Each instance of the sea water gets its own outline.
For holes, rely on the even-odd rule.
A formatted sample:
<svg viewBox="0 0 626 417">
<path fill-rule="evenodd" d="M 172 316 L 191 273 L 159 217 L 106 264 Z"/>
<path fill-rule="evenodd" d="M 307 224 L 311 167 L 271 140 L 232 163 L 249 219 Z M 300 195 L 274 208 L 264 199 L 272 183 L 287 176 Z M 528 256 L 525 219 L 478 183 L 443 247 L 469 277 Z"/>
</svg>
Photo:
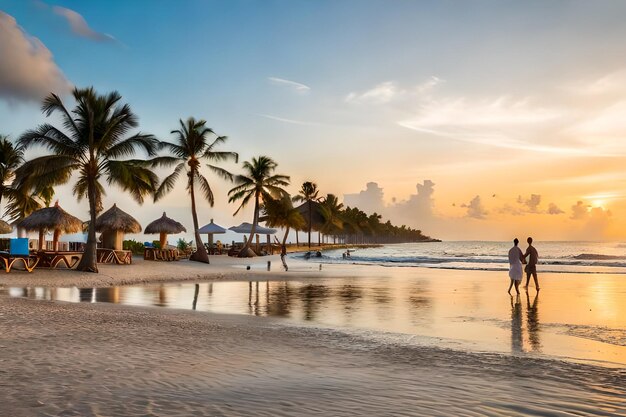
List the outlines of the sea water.
<svg viewBox="0 0 626 417">
<path fill-rule="evenodd" d="M 467 270 L 488 270 L 503 271 L 508 270 L 508 251 L 512 246 L 512 242 L 476 241 L 451 241 L 447 242 L 432 242 L 386 245 L 378 247 L 350 249 L 350 257 L 344 257 L 346 250 L 342 249 L 324 251 L 321 258 L 310 257 L 311 261 L 320 261 L 324 263 L 349 263 L 404 267 L 420 267 Z M 537 241 L 533 244 L 539 253 L 539 270 L 543 272 L 576 273 L 626 273 L 626 243 L 618 242 L 603 242 Z M 524 252 L 528 245 L 522 241 L 519 246 Z M 294 258 L 303 258 L 305 254 L 293 254 Z"/>
</svg>

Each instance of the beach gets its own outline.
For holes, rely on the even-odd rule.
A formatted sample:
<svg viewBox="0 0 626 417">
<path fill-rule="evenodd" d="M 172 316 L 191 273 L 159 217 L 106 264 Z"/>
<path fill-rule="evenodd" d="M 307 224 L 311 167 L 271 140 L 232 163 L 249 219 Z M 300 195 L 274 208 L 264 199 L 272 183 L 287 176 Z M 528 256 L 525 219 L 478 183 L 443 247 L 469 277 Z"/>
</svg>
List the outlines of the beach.
<svg viewBox="0 0 626 417">
<path fill-rule="evenodd" d="M 214 256 L 210 267 L 189 262 L 163 263 L 137 261 L 133 266 L 102 268 L 103 277 L 93 278 L 71 271 L 38 271 L 3 275 L 0 329 L 2 333 L 2 383 L 0 412 L 16 416 L 224 415 L 626 415 L 626 370 L 624 363 L 623 314 L 624 284 L 620 277 L 606 275 L 544 274 L 538 323 L 530 322 L 526 302 L 518 304 L 505 293 L 506 281 L 493 271 L 440 271 L 421 268 L 388 268 L 354 265 L 322 265 L 290 260 L 292 271 L 264 270 L 266 258 L 243 260 Z M 14 288 L 56 281 L 57 287 L 104 283 L 111 285 L 146 283 L 165 289 L 175 286 L 180 300 L 188 301 L 185 280 L 205 281 L 200 286 L 213 285 L 217 299 L 229 299 L 217 291 L 223 284 L 236 300 L 238 288 L 267 286 L 268 293 L 252 303 L 259 308 L 276 309 L 274 288 L 293 288 L 296 294 L 299 283 L 327 285 L 330 306 L 334 300 L 332 282 L 341 282 L 342 315 L 332 314 L 352 322 L 325 320 L 323 304 L 316 321 L 295 320 L 297 303 L 289 305 L 295 315 L 291 319 L 270 314 L 229 314 L 228 303 L 219 312 L 186 310 L 173 299 L 168 308 L 125 305 L 108 302 L 92 303 L 36 300 L 7 296 Z M 397 313 L 381 317 L 380 323 L 390 323 L 392 331 L 380 331 L 365 305 L 370 293 L 362 291 L 357 299 L 345 293 L 345 280 L 355 283 L 360 278 L 381 299 L 380 282 L 419 282 L 422 299 L 412 300 L 424 313 L 418 327 L 404 328 L 393 320 Z M 558 349 L 578 352 L 574 359 L 552 354 Z M 591 313 L 579 297 L 583 293 L 593 304 Z M 569 289 L 577 289 L 572 298 L 563 298 Z M 207 300 L 201 291 L 198 308 Z M 370 285 L 367 279 L 379 281 L 379 287 Z M 599 305 L 606 305 L 606 310 L 592 311 Z M 117 287 L 122 298 L 127 287 Z M 499 323 L 499 313 L 509 320 Z M 534 288 L 528 293 L 532 304 Z"/>
</svg>

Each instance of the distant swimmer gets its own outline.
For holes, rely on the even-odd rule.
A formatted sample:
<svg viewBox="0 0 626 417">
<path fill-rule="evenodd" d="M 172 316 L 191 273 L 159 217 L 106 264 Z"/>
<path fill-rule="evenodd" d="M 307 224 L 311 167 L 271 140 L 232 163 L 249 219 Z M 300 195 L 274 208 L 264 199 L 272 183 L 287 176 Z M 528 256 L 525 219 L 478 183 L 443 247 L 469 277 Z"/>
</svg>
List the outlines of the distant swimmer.
<svg viewBox="0 0 626 417">
<path fill-rule="evenodd" d="M 510 267 L 509 271 L 510 283 L 508 290 L 509 295 L 511 293 L 511 289 L 515 284 L 515 288 L 518 295 L 520 294 L 519 289 L 519 285 L 522 280 L 523 273 L 522 268 L 522 263 L 524 260 L 524 256 L 521 250 L 518 246 L 519 241 L 516 237 L 513 242 L 514 246 L 509 250 L 508 255 L 509 263 Z"/>
<path fill-rule="evenodd" d="M 528 288 L 531 275 L 533 276 L 534 281 L 536 289 L 538 292 L 540 289 L 538 281 L 536 266 L 538 261 L 538 252 L 536 248 L 532 245 L 533 241 L 532 237 L 528 237 L 527 242 L 529 246 L 528 247 L 524 255 L 523 254 L 524 258 L 528 257 L 527 266 L 526 264 L 525 270 L 527 277 L 526 284 L 524 288 L 526 289 Z"/>
</svg>

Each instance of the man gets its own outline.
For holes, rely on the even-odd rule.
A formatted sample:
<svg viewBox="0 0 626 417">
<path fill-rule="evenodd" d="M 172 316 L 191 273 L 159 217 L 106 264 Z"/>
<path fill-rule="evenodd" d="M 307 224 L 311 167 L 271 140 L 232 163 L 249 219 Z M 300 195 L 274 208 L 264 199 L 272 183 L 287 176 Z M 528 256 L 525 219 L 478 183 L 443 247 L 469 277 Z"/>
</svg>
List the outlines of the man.
<svg viewBox="0 0 626 417">
<path fill-rule="evenodd" d="M 510 266 L 509 274 L 510 280 L 510 284 L 508 290 L 509 295 L 512 287 L 515 285 L 515 289 L 518 295 L 520 294 L 519 289 L 519 285 L 522 280 L 523 273 L 522 268 L 522 262 L 524 259 L 523 254 L 521 250 L 518 246 L 519 241 L 516 237 L 513 242 L 514 246 L 509 250 L 508 255 L 509 262 Z"/>
<path fill-rule="evenodd" d="M 532 237 L 528 237 L 527 241 L 529 246 L 523 256 L 525 260 L 528 256 L 528 260 L 525 269 L 527 276 L 526 286 L 523 288 L 528 289 L 530 279 L 531 275 L 533 276 L 535 285 L 537 291 L 541 290 L 540 289 L 537 276 L 536 265 L 538 261 L 538 252 L 534 246 L 531 245 L 533 241 Z"/>
</svg>

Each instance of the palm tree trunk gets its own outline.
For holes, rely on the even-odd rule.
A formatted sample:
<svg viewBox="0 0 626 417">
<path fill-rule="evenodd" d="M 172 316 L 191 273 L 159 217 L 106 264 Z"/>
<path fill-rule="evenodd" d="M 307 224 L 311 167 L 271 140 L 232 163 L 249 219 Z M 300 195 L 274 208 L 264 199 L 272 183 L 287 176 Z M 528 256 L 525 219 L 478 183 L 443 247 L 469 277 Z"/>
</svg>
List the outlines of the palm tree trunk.
<svg viewBox="0 0 626 417">
<path fill-rule="evenodd" d="M 291 227 L 287 226 L 285 232 L 281 245 L 281 259 L 283 266 L 285 269 L 285 271 L 288 271 L 288 266 L 286 262 L 286 252 L 287 254 L 286 247 L 286 242 L 288 234 L 289 234 L 290 228 Z"/>
<path fill-rule="evenodd" d="M 92 177 L 88 179 L 88 194 L 90 218 L 88 229 L 88 237 L 83 255 L 76 269 L 80 271 L 98 273 L 97 260 L 96 251 L 97 253 L 96 226 L 96 219 L 97 215 L 96 210 L 96 191 L 95 178 Z"/>
<path fill-rule="evenodd" d="M 309 200 L 308 203 L 308 247 L 310 250 L 311 246 L 311 230 L 312 226 L 311 223 L 312 219 L 311 204 L 311 200 Z"/>
<path fill-rule="evenodd" d="M 239 257 L 247 257 L 248 250 L 255 234 L 259 216 L 259 201 L 260 193 L 256 191 L 255 196 L 255 204 L 254 208 L 253 221 L 250 235 L 239 254 Z"/>
<path fill-rule="evenodd" d="M 191 185 L 190 189 L 191 203 L 191 207 L 196 247 L 196 251 L 190 256 L 190 260 L 200 262 L 206 263 L 210 263 L 208 254 L 202 242 L 201 237 L 198 231 L 199 229 L 197 214 L 196 209 L 194 187 L 194 176 L 195 172 L 193 169 L 191 172 Z"/>
</svg>

